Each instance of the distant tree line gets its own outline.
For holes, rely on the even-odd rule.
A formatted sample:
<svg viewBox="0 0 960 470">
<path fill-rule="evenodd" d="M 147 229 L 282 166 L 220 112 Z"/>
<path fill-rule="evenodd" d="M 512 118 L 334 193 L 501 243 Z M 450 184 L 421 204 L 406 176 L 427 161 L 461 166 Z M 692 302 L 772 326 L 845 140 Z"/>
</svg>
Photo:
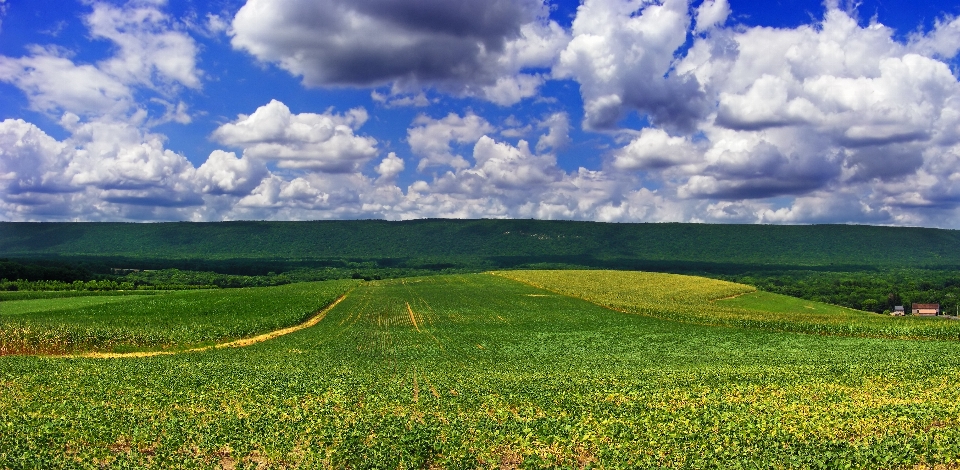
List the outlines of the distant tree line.
<svg viewBox="0 0 960 470">
<path fill-rule="evenodd" d="M 226 274 L 209 271 L 199 271 L 181 270 L 176 268 L 156 270 L 125 271 L 121 274 L 103 274 L 93 275 L 93 279 L 71 279 L 59 276 L 53 279 L 42 279 L 32 275 L 30 279 L 18 278 L 0 278 L 0 291 L 106 291 L 129 290 L 169 290 L 258 287 L 275 286 L 299 282 L 347 279 L 375 280 L 392 278 L 470 272 L 474 270 L 447 268 L 440 269 L 361 267 L 347 267 L 303 268 L 281 273 L 268 272 L 262 275 L 244 275 Z M 88 273 L 84 272 L 77 277 L 89 277 Z"/>
<path fill-rule="evenodd" d="M 895 270 L 847 272 L 795 271 L 775 272 L 756 272 L 737 275 L 720 275 L 715 277 L 754 286 L 761 290 L 878 313 L 889 313 L 897 306 L 904 306 L 908 314 L 912 303 L 939 303 L 944 314 L 955 315 L 960 301 L 960 271 L 946 270 L 899 269 Z"/>
</svg>

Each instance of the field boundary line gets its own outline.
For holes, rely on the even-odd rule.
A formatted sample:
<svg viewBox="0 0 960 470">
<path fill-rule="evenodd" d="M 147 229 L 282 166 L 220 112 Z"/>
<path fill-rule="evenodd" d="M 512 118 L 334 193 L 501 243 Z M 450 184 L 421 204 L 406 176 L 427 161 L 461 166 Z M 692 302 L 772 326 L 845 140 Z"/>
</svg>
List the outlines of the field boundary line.
<svg viewBox="0 0 960 470">
<path fill-rule="evenodd" d="M 223 343 L 177 351 L 150 351 L 123 353 L 90 352 L 77 354 L 45 356 L 55 358 L 86 358 L 109 359 L 132 358 L 141 358 L 176 355 L 180 354 L 201 352 L 218 349 L 246 347 L 270 340 L 314 326 L 324 319 L 328 313 L 349 295 L 355 289 L 351 289 L 338 297 L 335 301 L 328 305 L 304 322 L 296 325 L 272 331 L 248 338 L 243 338 Z"/>
</svg>

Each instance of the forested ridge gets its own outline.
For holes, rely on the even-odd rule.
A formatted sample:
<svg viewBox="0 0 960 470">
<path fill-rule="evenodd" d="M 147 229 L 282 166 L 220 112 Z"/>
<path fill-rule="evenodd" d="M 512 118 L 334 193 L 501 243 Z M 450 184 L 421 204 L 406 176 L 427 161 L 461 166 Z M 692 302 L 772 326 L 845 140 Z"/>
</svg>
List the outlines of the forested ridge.
<svg viewBox="0 0 960 470">
<path fill-rule="evenodd" d="M 0 223 L 0 256 L 11 258 L 92 258 L 122 260 L 268 261 L 273 260 L 307 264 L 340 259 L 382 261 L 386 264 L 417 260 L 463 265 L 483 264 L 503 265 L 545 262 L 606 265 L 614 262 L 689 263 L 811 267 L 850 266 L 960 267 L 960 231 L 936 229 L 838 225 L 789 226 L 685 224 L 675 223 L 643 224 L 524 220 L 460 220 L 430 219 L 398 222 L 373 220 L 357 221 L 173 223 Z"/>
</svg>

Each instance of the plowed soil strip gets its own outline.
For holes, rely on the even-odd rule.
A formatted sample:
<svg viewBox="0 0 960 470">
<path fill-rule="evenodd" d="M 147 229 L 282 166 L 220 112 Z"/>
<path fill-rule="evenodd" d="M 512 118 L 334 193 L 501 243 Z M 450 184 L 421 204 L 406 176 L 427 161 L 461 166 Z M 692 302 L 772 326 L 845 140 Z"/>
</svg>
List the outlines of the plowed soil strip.
<svg viewBox="0 0 960 470">
<path fill-rule="evenodd" d="M 351 293 L 351 289 L 305 322 L 297 325 L 273 331 L 256 336 L 213 345 L 177 351 L 156 351 L 121 353 L 113 353 L 93 352 L 69 355 L 55 356 L 50 357 L 70 358 L 141 358 L 207 351 L 215 349 L 244 347 L 263 342 L 314 326 L 324 319 L 326 315 L 330 311 Z"/>
</svg>

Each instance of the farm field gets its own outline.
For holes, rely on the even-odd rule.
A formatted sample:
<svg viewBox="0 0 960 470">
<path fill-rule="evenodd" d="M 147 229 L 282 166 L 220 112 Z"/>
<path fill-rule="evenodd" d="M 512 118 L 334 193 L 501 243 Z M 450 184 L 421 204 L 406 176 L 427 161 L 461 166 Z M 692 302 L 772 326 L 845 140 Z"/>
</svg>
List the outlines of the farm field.
<svg viewBox="0 0 960 470">
<path fill-rule="evenodd" d="M 58 354 L 89 351 L 113 352 L 163 348 L 178 349 L 245 337 L 300 323 L 358 283 L 352 280 L 292 284 L 279 287 L 157 293 L 153 295 L 91 296 L 0 301 L 0 355 L 31 353 Z"/>
<path fill-rule="evenodd" d="M 756 290 L 752 287 L 723 281 L 686 276 L 655 273 L 593 270 L 567 270 L 563 271 L 503 271 L 495 274 L 558 293 L 590 301 L 616 310 L 695 324 L 749 328 L 773 331 L 787 331 L 827 335 L 909 339 L 929 339 L 960 340 L 960 322 L 942 318 L 900 317 L 896 318 Z"/>
<path fill-rule="evenodd" d="M 165 468 L 303 467 L 399 468 L 628 467 L 762 468 L 895 468 L 960 463 L 960 410 L 954 386 L 960 378 L 955 341 L 850 337 L 778 331 L 794 308 L 781 308 L 771 330 L 754 321 L 738 326 L 725 315 L 759 315 L 775 298 L 750 299 L 751 287 L 692 277 L 603 272 L 564 278 L 566 272 L 507 272 L 366 282 L 356 287 L 314 327 L 253 346 L 147 358 L 103 359 L 0 356 L 0 468 L 142 467 Z M 643 301 L 629 314 L 571 297 L 573 291 L 622 310 Z M 729 325 L 695 325 L 712 315 Z M 799 321 L 813 332 L 814 316 Z M 528 283 L 550 283 L 551 292 Z"/>
</svg>

